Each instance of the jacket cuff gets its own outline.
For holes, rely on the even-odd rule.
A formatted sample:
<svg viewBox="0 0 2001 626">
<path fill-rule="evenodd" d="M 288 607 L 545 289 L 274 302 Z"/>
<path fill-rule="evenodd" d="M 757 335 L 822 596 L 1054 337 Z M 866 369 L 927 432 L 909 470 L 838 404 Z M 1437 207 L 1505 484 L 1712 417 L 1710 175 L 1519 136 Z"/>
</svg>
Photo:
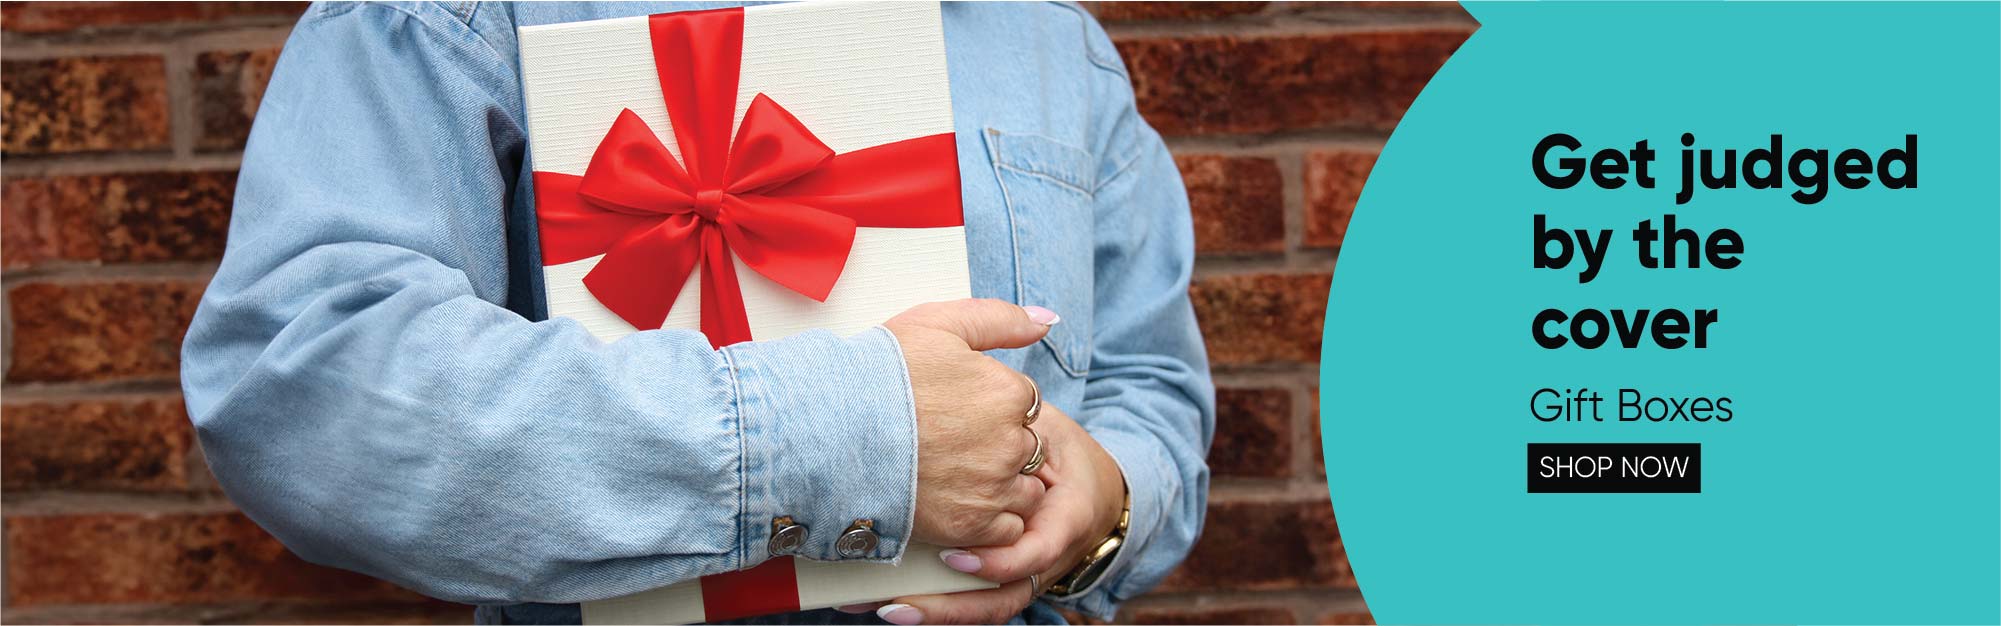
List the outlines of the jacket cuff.
<svg viewBox="0 0 2001 626">
<path fill-rule="evenodd" d="M 818 560 L 898 562 L 909 540 L 914 512 L 917 456 L 914 400 L 900 346 L 888 330 L 878 327 L 844 339 L 825 331 L 812 331 L 777 340 L 741 343 L 722 349 L 735 379 L 739 440 L 742 450 L 739 528 L 739 570 L 768 560 L 774 517 L 787 516 L 808 529 L 803 543 L 792 555 Z M 858 557 L 840 557 L 835 541 L 857 520 L 872 520 L 879 539 L 874 549 Z"/>
<path fill-rule="evenodd" d="M 1169 503 L 1176 499 L 1180 478 L 1167 469 L 1176 466 L 1161 452 L 1159 442 L 1149 436 L 1108 428 L 1090 428 L 1087 424 L 1086 429 L 1120 467 L 1131 502 L 1131 518 L 1121 546 L 1104 573 L 1090 585 L 1066 596 L 1050 598 L 1055 604 L 1075 609 L 1093 618 L 1112 620 L 1120 603 L 1135 594 L 1128 590 L 1128 580 L 1141 579 L 1140 592 L 1149 587 L 1160 577 L 1134 570 L 1141 560 L 1138 555 L 1161 526 Z"/>
</svg>

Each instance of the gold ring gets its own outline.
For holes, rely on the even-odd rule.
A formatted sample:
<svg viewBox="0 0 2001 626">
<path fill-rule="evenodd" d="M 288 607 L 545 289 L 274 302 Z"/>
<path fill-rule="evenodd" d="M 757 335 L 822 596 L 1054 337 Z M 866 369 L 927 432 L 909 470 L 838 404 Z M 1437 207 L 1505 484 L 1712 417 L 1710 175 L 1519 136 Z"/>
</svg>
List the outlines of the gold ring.
<svg viewBox="0 0 2001 626">
<path fill-rule="evenodd" d="M 1046 459 L 1043 438 L 1031 428 L 1025 427 L 1035 439 L 1035 449 L 1030 459 L 1018 473 L 1025 475 L 1032 475 L 1042 467 Z"/>
<path fill-rule="evenodd" d="M 1031 405 L 1025 413 L 1024 426 L 1032 425 L 1037 420 L 1042 404 L 1042 398 L 1039 391 L 1039 387 L 1033 379 L 1024 374 L 1022 376 L 1028 383 L 1031 389 L 1032 397 L 1032 401 Z"/>
</svg>

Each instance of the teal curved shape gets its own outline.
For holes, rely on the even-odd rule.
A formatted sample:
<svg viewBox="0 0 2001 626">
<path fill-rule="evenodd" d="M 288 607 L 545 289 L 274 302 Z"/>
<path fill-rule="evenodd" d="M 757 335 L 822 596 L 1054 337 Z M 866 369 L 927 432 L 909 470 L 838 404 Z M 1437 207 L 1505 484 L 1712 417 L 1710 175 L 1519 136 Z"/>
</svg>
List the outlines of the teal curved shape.
<svg viewBox="0 0 2001 626">
<path fill-rule="evenodd" d="M 2001 245 L 2001 13 L 1993 3 L 1747 3 L 1499 3 L 1468 6 L 1483 25 L 1433 78 L 1386 145 L 1354 213 L 1331 289 L 1321 368 L 1325 459 L 1344 544 L 1369 606 L 1381 623 L 2001 623 Z M 1818 204 L 1796 203 L 1784 189 L 1699 189 L 1685 206 L 1674 202 L 1683 132 L 1703 148 L 1751 150 L 1782 133 L 1785 148 L 1859 148 L 1876 155 L 1918 135 L 1920 185 L 1907 189 L 1833 187 Z M 1527 494 L 1528 442 L 1700 442 L 1703 462 L 1700 494 Z M 1705 348 L 1541 348 L 1530 335 L 1532 318 L 1543 309 L 1716 310 Z M 1531 393 L 1543 388 L 1733 399 L 1730 422 L 1628 422 L 1608 421 L 1540 422 L 1531 411 Z M 1547 134 L 1570 133 L 1589 151 L 1650 142 L 1659 187 L 1549 189 L 1532 174 L 1531 149 Z M 1641 269 L 1630 229 L 1668 214 L 1698 234 L 1729 227 L 1745 242 L 1735 269 Z M 1562 227 L 1613 231 L 1601 274 L 1580 284 L 1577 271 L 1534 268 L 1534 214 Z"/>
</svg>

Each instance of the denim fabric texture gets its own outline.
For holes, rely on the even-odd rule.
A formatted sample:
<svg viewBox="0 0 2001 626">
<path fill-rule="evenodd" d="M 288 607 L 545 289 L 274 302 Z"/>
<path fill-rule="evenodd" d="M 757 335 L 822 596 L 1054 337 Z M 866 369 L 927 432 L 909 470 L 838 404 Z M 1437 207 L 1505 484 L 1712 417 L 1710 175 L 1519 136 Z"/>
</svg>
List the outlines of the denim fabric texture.
<svg viewBox="0 0 2001 626">
<path fill-rule="evenodd" d="M 722 3 L 438 3 L 316 3 L 293 31 L 275 69 L 244 154 L 226 252 L 183 345 L 183 388 L 204 454 L 226 493 L 254 520 L 307 560 L 370 574 L 437 598 L 482 605 L 481 622 L 575 622 L 579 603 L 760 564 L 772 517 L 785 514 L 813 528 L 802 557 L 834 560 L 834 535 L 855 518 L 874 518 L 883 541 L 866 561 L 897 562 L 910 536 L 917 459 L 914 405 L 896 338 L 881 327 L 847 338 L 819 331 L 714 350 L 694 331 L 644 331 L 606 345 L 569 320 L 545 320 L 515 28 L 522 26 L 728 6 Z M 1214 398 L 1203 346 L 1186 293 L 1194 256 L 1189 209 L 1178 172 L 1159 136 L 1138 116 L 1123 65 L 1099 25 L 1073 4 L 949 4 L 943 9 L 974 295 L 1048 307 L 1064 318 L 1038 346 L 990 353 L 1038 381 L 1046 401 L 1078 419 L 1121 465 L 1132 493 L 1133 521 L 1124 550 L 1097 586 L 1054 602 L 1101 618 L 1160 581 L 1192 547 L 1205 511 Z M 757 623 L 877 621 L 874 616 L 813 612 L 749 620 Z M 1040 603 L 1017 619 L 1061 621 Z"/>
</svg>

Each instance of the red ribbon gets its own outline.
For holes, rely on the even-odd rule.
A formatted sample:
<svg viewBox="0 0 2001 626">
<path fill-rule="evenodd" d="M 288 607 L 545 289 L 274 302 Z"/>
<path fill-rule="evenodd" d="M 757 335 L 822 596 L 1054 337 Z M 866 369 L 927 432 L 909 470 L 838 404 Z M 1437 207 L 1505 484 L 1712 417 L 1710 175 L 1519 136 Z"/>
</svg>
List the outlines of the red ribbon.
<svg viewBox="0 0 2001 626">
<path fill-rule="evenodd" d="M 844 268 L 858 227 L 925 228 L 963 225 L 955 137 L 946 132 L 837 155 L 780 105 L 760 92 L 748 108 L 732 142 L 729 132 L 738 91 L 744 14 L 742 8 L 651 15 L 649 27 L 655 65 L 682 160 L 678 161 L 631 109 L 623 110 L 595 151 L 583 177 L 537 170 L 534 181 L 544 263 L 552 265 L 605 255 L 582 281 L 597 300 L 639 330 L 659 328 L 694 267 L 701 266 L 701 330 L 716 348 L 752 338 L 731 254 L 756 272 L 793 291 L 823 302 Z"/>
<path fill-rule="evenodd" d="M 800 608 L 797 574 L 793 556 L 778 556 L 750 569 L 705 576 L 699 582 L 706 622 L 715 622 L 766 615 L 798 612 Z"/>
</svg>

